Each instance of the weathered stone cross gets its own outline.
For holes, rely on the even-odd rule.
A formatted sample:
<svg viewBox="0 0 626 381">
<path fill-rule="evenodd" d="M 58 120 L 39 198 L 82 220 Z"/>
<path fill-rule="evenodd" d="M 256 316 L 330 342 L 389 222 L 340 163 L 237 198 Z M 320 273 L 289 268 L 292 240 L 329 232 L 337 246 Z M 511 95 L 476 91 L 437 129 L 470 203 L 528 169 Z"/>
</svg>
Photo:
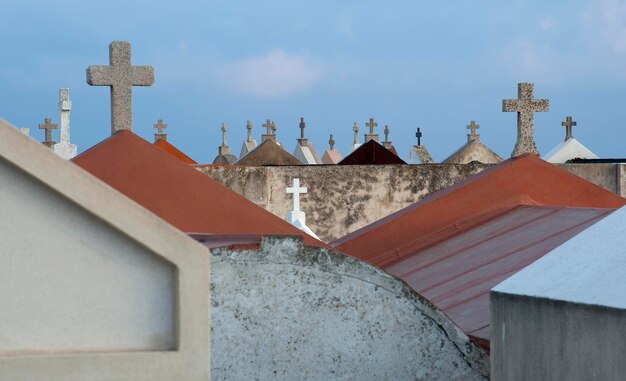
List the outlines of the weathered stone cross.
<svg viewBox="0 0 626 381">
<path fill-rule="evenodd" d="M 514 149 L 512 153 L 512 157 L 518 156 L 527 153 L 531 153 L 539 155 L 534 139 L 534 112 L 547 112 L 549 109 L 549 101 L 546 99 L 534 99 L 534 83 L 518 83 L 518 99 L 507 99 L 503 100 L 503 112 L 517 112 L 517 141 Z"/>
<path fill-rule="evenodd" d="M 131 47 L 130 43 L 121 41 L 115 41 L 110 44 L 109 50 L 110 66 L 89 66 L 87 70 L 87 83 L 92 86 L 110 86 L 111 90 L 111 128 L 112 134 L 121 130 L 132 130 L 132 86 L 151 86 L 154 82 L 154 69 L 150 66 L 131 66 Z"/>
<path fill-rule="evenodd" d="M 353 144 L 358 144 L 358 140 L 359 128 L 358 122 L 354 122 L 353 128 L 354 134 L 354 139 Z"/>
<path fill-rule="evenodd" d="M 304 131 L 306 127 L 305 122 L 303 117 L 302 116 L 299 125 L 299 127 L 301 131 L 301 135 L 300 139 L 305 139 L 305 136 Z"/>
<path fill-rule="evenodd" d="M 262 134 L 262 141 L 264 142 L 267 140 L 271 139 L 275 141 L 275 138 L 270 131 L 272 129 L 273 123 L 270 119 L 266 119 L 266 123 L 265 123 L 261 126 L 264 127 L 266 130 L 266 134 Z"/>
<path fill-rule="evenodd" d="M 167 140 L 167 134 L 162 131 L 167 128 L 167 124 L 164 123 L 162 119 L 158 119 L 157 123 L 152 126 L 158 131 L 155 135 L 155 141 L 160 140 L 158 139 Z"/>
<path fill-rule="evenodd" d="M 374 122 L 374 119 L 370 117 L 369 122 L 366 123 L 366 126 L 369 127 L 370 131 L 369 134 L 372 135 L 374 134 L 374 128 L 378 126 L 378 123 Z"/>
<path fill-rule="evenodd" d="M 271 124 L 272 135 L 276 136 L 277 128 L 277 126 L 275 122 L 273 120 Z"/>
<path fill-rule="evenodd" d="M 468 129 L 472 132 L 466 136 L 468 136 L 468 142 L 479 140 L 479 136 L 476 132 L 476 130 L 480 128 L 480 125 L 475 123 L 476 122 L 472 120 L 469 125 L 466 126 L 466 129 Z"/>
<path fill-rule="evenodd" d="M 228 146 L 227 141 L 227 124 L 224 122 L 223 122 L 221 127 L 222 135 L 222 145 L 223 147 L 227 147 Z"/>
<path fill-rule="evenodd" d="M 329 144 L 331 152 L 333 149 L 334 151 L 334 146 L 336 142 L 335 141 L 333 135 L 334 134 L 330 134 Z"/>
<path fill-rule="evenodd" d="M 45 124 L 39 124 L 39 129 L 45 130 L 45 140 L 43 144 L 49 147 L 52 147 L 56 142 L 52 140 L 52 130 L 58 129 L 57 128 L 57 124 L 55 124 L 51 123 L 51 119 L 49 118 L 45 118 L 44 123 Z"/>
<path fill-rule="evenodd" d="M 385 143 L 388 143 L 389 141 L 388 139 L 389 135 L 389 131 L 390 133 L 388 126 L 389 125 L 385 125 L 384 133 L 385 137 Z"/>
<path fill-rule="evenodd" d="M 61 124 L 59 137 L 59 141 L 62 143 L 70 144 L 70 120 L 71 102 L 69 98 L 69 88 L 61 88 L 59 91 L 59 108 L 61 116 L 60 123 Z"/>
<path fill-rule="evenodd" d="M 292 187 L 287 187 L 286 189 L 286 193 L 290 193 L 293 194 L 293 210 L 296 211 L 300 211 L 300 194 L 304 194 L 308 192 L 308 191 L 307 187 L 300 187 L 300 183 L 299 178 L 294 178 L 293 180 Z"/>
<path fill-rule="evenodd" d="M 561 125 L 566 127 L 566 134 L 565 141 L 566 141 L 573 138 L 572 127 L 577 125 L 577 122 L 573 120 L 571 116 L 567 116 L 565 121 L 561 123 Z"/>
<path fill-rule="evenodd" d="M 421 130 L 418 126 L 417 131 L 415 135 L 417 139 L 418 146 L 421 146 L 421 139 L 422 135 Z"/>
<path fill-rule="evenodd" d="M 252 141 L 252 131 L 253 125 L 251 120 L 247 120 L 246 128 L 247 130 L 247 141 L 250 142 Z"/>
</svg>

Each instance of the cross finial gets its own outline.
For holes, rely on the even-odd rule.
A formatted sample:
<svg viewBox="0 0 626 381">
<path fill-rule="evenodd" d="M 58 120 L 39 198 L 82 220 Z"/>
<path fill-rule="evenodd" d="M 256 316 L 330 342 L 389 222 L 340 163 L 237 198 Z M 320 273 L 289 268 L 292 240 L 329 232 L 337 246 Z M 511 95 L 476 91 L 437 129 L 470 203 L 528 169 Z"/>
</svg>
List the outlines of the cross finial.
<svg viewBox="0 0 626 381">
<path fill-rule="evenodd" d="M 222 136 L 222 146 L 224 147 L 228 147 L 227 140 L 227 125 L 224 121 L 221 126 Z"/>
<path fill-rule="evenodd" d="M 52 147 L 56 142 L 52 140 L 52 130 L 58 129 L 57 128 L 57 124 L 55 124 L 51 123 L 51 118 L 45 118 L 44 122 L 43 124 L 39 124 L 39 129 L 45 130 L 45 141 L 42 143 L 48 147 Z"/>
<path fill-rule="evenodd" d="M 246 126 L 247 132 L 247 141 L 250 142 L 252 141 L 252 131 L 253 125 L 252 120 L 247 120 Z"/>
<path fill-rule="evenodd" d="M 270 130 L 272 126 L 272 123 L 270 119 L 266 119 L 266 122 L 261 126 L 264 128 L 266 128 L 266 134 L 269 135 L 270 135 Z"/>
<path fill-rule="evenodd" d="M 150 66 L 131 66 L 131 47 L 130 43 L 121 41 L 115 41 L 110 44 L 109 51 L 110 66 L 89 66 L 87 70 L 87 83 L 92 86 L 111 86 L 111 126 L 112 134 L 120 130 L 132 130 L 132 86 L 151 86 L 154 82 L 154 69 Z"/>
<path fill-rule="evenodd" d="M 358 123 L 359 122 L 354 122 L 353 129 L 354 135 L 354 139 L 353 143 L 354 145 L 358 144 L 359 125 Z"/>
<path fill-rule="evenodd" d="M 389 143 L 388 136 L 389 138 L 389 131 L 390 133 L 388 126 L 389 125 L 385 125 L 384 133 L 385 137 L 385 143 Z"/>
<path fill-rule="evenodd" d="M 420 146 L 421 146 L 421 136 L 422 138 L 421 128 L 418 127 L 415 135 L 417 139 L 417 145 Z"/>
<path fill-rule="evenodd" d="M 466 126 L 466 129 L 468 129 L 472 132 L 466 136 L 468 136 L 468 142 L 479 140 L 479 134 L 476 133 L 476 130 L 480 128 L 480 125 L 475 123 L 476 122 L 472 120 L 469 125 Z"/>
<path fill-rule="evenodd" d="M 271 124 L 272 135 L 276 136 L 277 129 L 277 125 L 273 120 Z"/>
<path fill-rule="evenodd" d="M 301 117 L 300 120 L 299 127 L 301 131 L 301 135 L 300 139 L 304 139 L 305 137 L 304 130 L 306 127 L 305 122 L 303 117 Z"/>
<path fill-rule="evenodd" d="M 370 131 L 369 134 L 372 135 L 374 134 L 374 128 L 378 126 L 378 123 L 374 122 L 374 119 L 370 117 L 369 122 L 366 123 L 366 126 L 369 127 Z"/>
<path fill-rule="evenodd" d="M 304 194 L 308 192 L 307 188 L 305 187 L 300 187 L 300 182 L 299 178 L 294 178 L 292 181 L 292 187 L 287 187 L 286 189 L 286 193 L 290 193 L 293 194 L 293 211 L 300 211 L 300 194 Z"/>
<path fill-rule="evenodd" d="M 157 133 L 154 134 L 155 139 L 155 143 L 158 139 L 167 140 L 167 135 L 163 130 L 167 128 L 167 124 L 164 123 L 162 119 L 158 119 L 157 123 L 152 126 L 156 129 L 157 129 Z"/>
<path fill-rule="evenodd" d="M 71 102 L 69 96 L 69 88 L 60 88 L 59 91 L 59 109 L 61 113 L 60 125 L 61 124 L 59 137 L 59 141 L 70 145 L 70 118 Z"/>
<path fill-rule="evenodd" d="M 334 149 L 335 141 L 333 135 L 334 134 L 330 134 L 329 144 L 330 148 L 328 148 L 332 151 Z"/>
<path fill-rule="evenodd" d="M 561 123 L 561 125 L 566 127 L 566 134 L 565 141 L 566 141 L 573 138 L 573 136 L 572 127 L 577 125 L 577 121 L 573 121 L 572 116 L 567 116 L 565 121 Z"/>
<path fill-rule="evenodd" d="M 512 156 L 518 156 L 527 153 L 531 153 L 539 155 L 534 139 L 534 112 L 547 112 L 549 109 L 549 101 L 546 99 L 534 99 L 534 83 L 518 83 L 518 99 L 507 99 L 503 100 L 503 112 L 517 112 L 517 141 Z"/>
<path fill-rule="evenodd" d="M 266 119 L 266 122 L 261 126 L 266 129 L 266 133 L 262 135 L 262 141 L 264 142 L 267 140 L 272 140 L 276 141 L 276 138 L 272 131 L 275 131 L 274 123 L 269 119 Z"/>
</svg>

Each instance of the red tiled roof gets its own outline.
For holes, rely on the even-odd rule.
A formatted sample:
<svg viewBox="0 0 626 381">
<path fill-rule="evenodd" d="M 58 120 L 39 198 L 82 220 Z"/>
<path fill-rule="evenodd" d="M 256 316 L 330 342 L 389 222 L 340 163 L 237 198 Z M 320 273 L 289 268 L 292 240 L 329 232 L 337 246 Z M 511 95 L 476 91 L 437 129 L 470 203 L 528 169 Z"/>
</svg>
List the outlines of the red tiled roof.
<svg viewBox="0 0 626 381">
<path fill-rule="evenodd" d="M 293 226 L 167 153 L 147 142 L 130 131 L 121 131 L 72 159 L 75 163 L 186 233 L 225 234 L 280 235 L 297 235 L 302 236 L 306 244 L 327 247 L 327 245 L 305 234 Z"/>
<path fill-rule="evenodd" d="M 371 139 L 359 147 L 338 163 L 338 165 L 364 165 L 387 164 L 407 164 L 395 154 L 374 140 Z"/>
<path fill-rule="evenodd" d="M 153 144 L 157 147 L 170 154 L 183 162 L 187 164 L 199 164 L 173 145 L 167 141 L 163 139 L 157 139 L 157 141 Z"/>
<path fill-rule="evenodd" d="M 626 200 L 532 155 L 526 155 L 506 161 L 444 190 L 427 197 L 417 203 L 331 243 L 343 252 L 378 266 L 402 279 L 442 310 L 479 344 L 488 347 L 489 333 L 488 291 L 502 280 L 516 272 L 624 204 Z"/>
</svg>

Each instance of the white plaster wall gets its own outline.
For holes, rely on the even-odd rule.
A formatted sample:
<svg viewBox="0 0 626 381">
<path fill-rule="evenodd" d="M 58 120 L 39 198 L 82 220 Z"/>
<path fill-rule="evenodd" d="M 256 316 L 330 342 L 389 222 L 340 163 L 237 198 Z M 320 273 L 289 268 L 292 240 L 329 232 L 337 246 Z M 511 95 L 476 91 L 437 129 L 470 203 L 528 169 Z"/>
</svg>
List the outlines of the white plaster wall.
<svg viewBox="0 0 626 381">
<path fill-rule="evenodd" d="M 60 352 L 161 350 L 176 348 L 176 271 L 173 266 L 95 217 L 3 159 L 0 159 L 0 268 L 0 355 Z"/>
<path fill-rule="evenodd" d="M 303 246 L 297 238 L 265 238 L 259 250 L 212 249 L 212 296 L 211 371 L 213 380 L 481 380 L 488 376 L 489 368 L 488 356 L 481 348 L 477 347 L 440 311 L 412 291 L 401 281 L 356 259 L 328 250 Z"/>
</svg>

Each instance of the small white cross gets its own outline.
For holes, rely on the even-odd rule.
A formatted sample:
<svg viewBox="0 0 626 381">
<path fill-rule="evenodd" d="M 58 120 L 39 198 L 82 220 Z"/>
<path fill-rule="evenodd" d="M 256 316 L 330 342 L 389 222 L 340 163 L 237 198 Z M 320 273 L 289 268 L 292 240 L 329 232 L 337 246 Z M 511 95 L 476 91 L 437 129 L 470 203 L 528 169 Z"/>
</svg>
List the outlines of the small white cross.
<svg viewBox="0 0 626 381">
<path fill-rule="evenodd" d="M 287 187 L 286 189 L 286 193 L 289 193 L 293 194 L 293 210 L 296 211 L 300 211 L 300 194 L 306 194 L 308 191 L 306 187 L 300 187 L 300 183 L 299 178 L 294 178 L 292 187 Z"/>
</svg>

